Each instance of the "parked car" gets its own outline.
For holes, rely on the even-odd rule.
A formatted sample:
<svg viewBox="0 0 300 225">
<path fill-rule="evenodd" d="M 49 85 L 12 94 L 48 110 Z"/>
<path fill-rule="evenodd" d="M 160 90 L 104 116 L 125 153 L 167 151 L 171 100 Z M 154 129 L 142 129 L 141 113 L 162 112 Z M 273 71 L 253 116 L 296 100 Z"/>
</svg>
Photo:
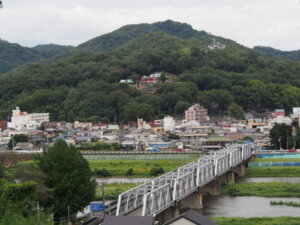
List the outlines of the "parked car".
<svg viewBox="0 0 300 225">
<path fill-rule="evenodd" d="M 297 152 L 297 150 L 295 149 L 289 149 L 288 152 Z"/>
</svg>

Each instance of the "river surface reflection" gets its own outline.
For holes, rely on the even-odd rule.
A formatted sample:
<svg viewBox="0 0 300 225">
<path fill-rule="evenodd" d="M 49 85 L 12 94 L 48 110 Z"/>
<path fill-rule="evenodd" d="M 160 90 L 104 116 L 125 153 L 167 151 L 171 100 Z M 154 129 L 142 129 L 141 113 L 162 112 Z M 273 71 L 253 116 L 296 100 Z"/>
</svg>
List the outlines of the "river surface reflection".
<svg viewBox="0 0 300 225">
<path fill-rule="evenodd" d="M 300 183 L 300 177 L 263 177 L 259 178 L 255 177 L 256 178 L 241 178 L 237 181 L 240 182 L 255 182 L 253 183 L 262 182 L 278 182 L 295 183 Z"/>
<path fill-rule="evenodd" d="M 276 217 L 285 216 L 300 217 L 300 207 L 295 207 L 276 205 L 271 205 L 269 201 L 290 201 L 300 203 L 300 198 L 270 198 L 250 196 L 240 196 L 236 197 L 224 196 L 205 196 L 203 200 L 204 200 L 204 207 L 202 211 L 204 215 L 216 217 Z"/>
</svg>

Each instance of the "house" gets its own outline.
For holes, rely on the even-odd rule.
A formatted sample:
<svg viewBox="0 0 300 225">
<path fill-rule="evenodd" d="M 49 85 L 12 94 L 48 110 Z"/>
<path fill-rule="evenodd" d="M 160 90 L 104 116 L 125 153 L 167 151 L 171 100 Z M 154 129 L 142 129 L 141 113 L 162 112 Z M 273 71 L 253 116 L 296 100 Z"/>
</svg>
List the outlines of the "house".
<svg viewBox="0 0 300 225">
<path fill-rule="evenodd" d="M 205 144 L 207 144 L 202 148 L 207 149 L 213 149 L 217 150 L 222 148 L 231 143 L 233 141 L 228 138 L 223 136 L 213 136 L 207 139 Z"/>
<path fill-rule="evenodd" d="M 204 216 L 200 213 L 199 213 L 194 210 L 189 210 L 181 215 L 164 223 L 164 225 L 218 225 L 213 221 L 208 218 L 209 217 Z"/>
<path fill-rule="evenodd" d="M 131 79 L 123 79 L 122 81 L 121 79 L 119 83 L 132 84 L 135 82 Z"/>
<path fill-rule="evenodd" d="M 33 144 L 28 142 L 18 142 L 14 148 L 14 150 L 33 150 Z"/>
<path fill-rule="evenodd" d="M 154 217 L 148 216 L 107 216 L 104 218 L 103 225 L 154 225 Z"/>
<path fill-rule="evenodd" d="M 7 122 L 5 121 L 0 121 L 0 130 L 5 130 L 7 127 Z"/>
</svg>

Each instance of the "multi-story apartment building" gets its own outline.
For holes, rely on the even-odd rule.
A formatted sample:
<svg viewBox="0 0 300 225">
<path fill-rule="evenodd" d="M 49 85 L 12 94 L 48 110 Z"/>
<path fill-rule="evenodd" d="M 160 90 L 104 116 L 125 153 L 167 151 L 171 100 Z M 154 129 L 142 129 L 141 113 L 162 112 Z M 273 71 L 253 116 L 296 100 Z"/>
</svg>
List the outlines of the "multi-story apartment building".
<svg viewBox="0 0 300 225">
<path fill-rule="evenodd" d="M 202 106 L 198 104 L 194 104 L 194 105 L 188 108 L 185 112 L 185 119 L 188 121 L 195 121 L 200 122 L 198 123 L 204 122 L 208 120 L 208 113 L 207 109 L 206 109 Z"/>
</svg>

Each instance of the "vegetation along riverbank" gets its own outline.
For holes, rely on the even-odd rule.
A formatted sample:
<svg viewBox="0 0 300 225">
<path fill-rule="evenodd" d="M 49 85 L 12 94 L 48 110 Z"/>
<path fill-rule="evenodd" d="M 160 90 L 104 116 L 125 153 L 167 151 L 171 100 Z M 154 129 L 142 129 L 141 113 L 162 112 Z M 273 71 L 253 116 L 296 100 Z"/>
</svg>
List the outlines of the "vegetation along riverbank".
<svg viewBox="0 0 300 225">
<path fill-rule="evenodd" d="M 246 177 L 300 177 L 300 167 L 250 167 L 252 168 L 247 168 Z"/>
<path fill-rule="evenodd" d="M 221 190 L 222 195 L 239 196 L 250 196 L 271 197 L 300 197 L 300 184 L 298 183 L 294 183 L 274 182 L 263 182 L 259 183 L 237 183 L 231 184 L 225 187 Z"/>
</svg>

